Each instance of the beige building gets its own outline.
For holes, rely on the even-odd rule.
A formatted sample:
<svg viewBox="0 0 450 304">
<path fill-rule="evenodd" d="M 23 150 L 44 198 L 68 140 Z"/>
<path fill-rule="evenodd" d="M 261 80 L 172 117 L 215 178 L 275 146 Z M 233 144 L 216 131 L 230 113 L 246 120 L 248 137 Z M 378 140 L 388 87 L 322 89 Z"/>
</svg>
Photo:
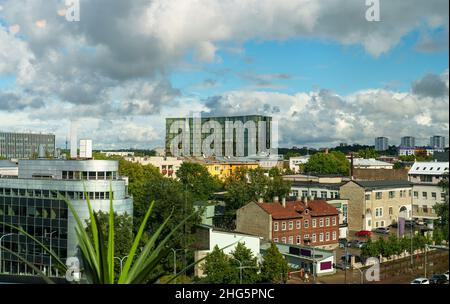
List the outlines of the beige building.
<svg viewBox="0 0 450 304">
<path fill-rule="evenodd" d="M 403 213 L 405 218 L 411 218 L 412 194 L 412 183 L 403 180 L 387 181 L 379 180 L 377 181 L 350 181 L 341 186 L 340 193 L 341 199 L 348 199 L 348 223 L 350 231 L 369 230 L 379 227 L 386 227 L 393 223 L 397 222 L 400 214 Z"/>
<path fill-rule="evenodd" d="M 125 160 L 138 163 L 142 165 L 151 165 L 156 167 L 159 169 L 160 173 L 167 177 L 176 178 L 176 173 L 180 167 L 183 162 L 183 160 L 179 158 L 175 157 L 161 157 L 157 156 L 149 157 L 139 157 L 129 156 L 124 158 Z"/>
</svg>

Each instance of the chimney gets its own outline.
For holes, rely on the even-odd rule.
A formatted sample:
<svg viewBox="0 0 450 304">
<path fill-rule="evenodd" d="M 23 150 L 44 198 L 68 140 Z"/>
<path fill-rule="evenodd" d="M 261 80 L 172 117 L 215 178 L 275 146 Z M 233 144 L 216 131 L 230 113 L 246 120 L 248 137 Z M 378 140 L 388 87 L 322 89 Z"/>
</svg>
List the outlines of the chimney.
<svg viewBox="0 0 450 304">
<path fill-rule="evenodd" d="M 284 196 L 282 199 L 282 205 L 285 209 L 286 207 L 286 199 Z"/>
<path fill-rule="evenodd" d="M 279 197 L 278 196 L 274 196 L 273 201 L 274 203 L 278 203 L 279 201 Z"/>
<path fill-rule="evenodd" d="M 305 207 L 308 208 L 308 204 L 309 198 L 307 195 L 304 200 Z"/>
<path fill-rule="evenodd" d="M 353 173 L 354 167 L 354 160 L 353 153 L 351 153 L 351 157 L 350 172 L 350 179 L 353 180 L 354 178 L 354 171 Z"/>
</svg>

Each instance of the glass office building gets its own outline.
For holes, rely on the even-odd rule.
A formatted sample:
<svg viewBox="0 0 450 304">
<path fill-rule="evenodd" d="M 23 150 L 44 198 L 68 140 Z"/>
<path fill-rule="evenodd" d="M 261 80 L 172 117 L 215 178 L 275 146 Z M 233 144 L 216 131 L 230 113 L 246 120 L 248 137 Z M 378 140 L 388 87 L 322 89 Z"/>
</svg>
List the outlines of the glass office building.
<svg viewBox="0 0 450 304">
<path fill-rule="evenodd" d="M 16 254 L 32 263 L 42 271 L 48 274 L 51 261 L 50 256 L 37 245 L 31 238 L 19 233 L 6 224 L 20 227 L 49 247 L 64 261 L 68 257 L 78 256 L 77 240 L 75 232 L 75 221 L 62 196 L 69 198 L 78 214 L 83 222 L 90 217 L 86 202 L 86 195 L 89 196 L 93 210 L 109 212 L 110 186 L 111 184 L 114 209 L 118 214 L 126 213 L 132 216 L 133 212 L 133 204 L 132 199 L 128 194 L 127 179 L 118 175 L 118 161 L 92 160 L 19 160 L 19 176 L 15 178 L 0 178 L 0 231 L 1 245 L 9 249 Z M 33 270 L 13 254 L 2 249 L 0 259 L 0 273 L 17 274 L 35 274 Z M 52 267 L 52 276 L 65 276 Z"/>
<path fill-rule="evenodd" d="M 0 130 L 0 157 L 11 159 L 24 159 L 37 158 L 39 151 L 39 146 L 43 146 L 45 152 L 48 155 L 54 156 L 55 152 L 55 135 L 49 134 L 16 133 L 2 132 Z"/>
<path fill-rule="evenodd" d="M 271 139 L 272 125 L 272 118 L 268 116 L 254 115 L 247 116 L 215 117 L 206 117 L 202 116 L 182 118 L 166 118 L 166 155 L 171 156 L 231 156 L 240 157 L 258 154 L 264 152 L 268 152 L 272 147 Z"/>
</svg>

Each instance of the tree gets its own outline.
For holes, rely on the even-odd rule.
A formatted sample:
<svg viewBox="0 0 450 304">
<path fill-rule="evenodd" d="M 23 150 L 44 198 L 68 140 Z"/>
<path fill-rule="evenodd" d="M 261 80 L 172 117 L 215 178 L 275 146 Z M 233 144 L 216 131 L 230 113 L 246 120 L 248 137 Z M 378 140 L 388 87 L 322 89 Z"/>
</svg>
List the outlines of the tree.
<svg viewBox="0 0 450 304">
<path fill-rule="evenodd" d="M 204 201 L 209 199 L 213 193 L 219 189 L 220 185 L 219 181 L 211 176 L 206 168 L 200 164 L 187 162 L 183 162 L 176 174 L 180 182 L 186 187 L 184 188 L 191 192 L 195 201 Z"/>
<path fill-rule="evenodd" d="M 374 257 L 378 257 L 379 253 L 379 249 L 375 241 L 374 243 L 370 237 L 367 240 L 366 244 L 361 248 L 361 256 L 365 258 Z"/>
<path fill-rule="evenodd" d="M 236 268 L 241 266 L 246 267 L 246 266 L 255 268 L 242 268 L 242 284 L 254 284 L 260 280 L 259 274 L 259 268 L 257 258 L 253 256 L 252 252 L 249 248 L 245 247 L 244 243 L 239 242 L 236 246 L 234 251 L 230 255 L 235 259 L 231 259 L 232 266 Z M 240 265 L 238 261 L 242 262 Z"/>
<path fill-rule="evenodd" d="M 440 219 L 435 228 L 435 231 L 439 229 L 443 239 L 449 241 L 449 176 L 447 172 L 440 183 L 440 185 L 444 194 L 444 201 L 441 203 L 436 203 L 434 207 L 435 210 Z"/>
<path fill-rule="evenodd" d="M 377 158 L 379 155 L 377 151 L 374 150 L 376 149 L 370 148 L 365 148 L 367 149 L 359 150 L 357 153 L 360 158 L 368 159 L 371 158 Z"/>
<path fill-rule="evenodd" d="M 279 251 L 276 245 L 272 242 L 269 248 L 264 256 L 264 259 L 261 268 L 261 274 L 263 282 L 278 283 L 283 283 L 287 281 L 288 266 L 287 262 L 283 256 Z"/>
<path fill-rule="evenodd" d="M 208 254 L 203 265 L 201 267 L 206 277 L 202 279 L 203 282 L 213 284 L 230 284 L 235 283 L 238 279 L 238 274 L 230 262 L 229 257 L 216 245 L 211 253 Z"/>
<path fill-rule="evenodd" d="M 114 215 L 114 249 L 116 257 L 122 258 L 126 256 L 130 250 L 132 243 L 133 235 L 132 231 L 133 223 L 132 217 L 126 213 L 118 215 L 116 212 Z M 106 237 L 104 240 L 104 245 L 107 246 L 108 228 L 109 213 L 100 211 L 95 213 L 98 219 L 99 225 L 99 229 L 102 230 Z M 86 226 L 86 231 L 89 236 L 92 240 L 92 234 L 91 221 L 86 219 L 87 228 Z M 118 276 L 120 273 L 120 266 L 118 262 L 115 266 L 115 272 Z"/>
<path fill-rule="evenodd" d="M 345 156 L 346 155 L 340 152 L 335 151 L 328 153 L 317 153 L 311 156 L 308 161 L 305 165 L 305 172 L 323 174 L 335 174 L 348 175 L 350 171 L 350 163 Z"/>
</svg>

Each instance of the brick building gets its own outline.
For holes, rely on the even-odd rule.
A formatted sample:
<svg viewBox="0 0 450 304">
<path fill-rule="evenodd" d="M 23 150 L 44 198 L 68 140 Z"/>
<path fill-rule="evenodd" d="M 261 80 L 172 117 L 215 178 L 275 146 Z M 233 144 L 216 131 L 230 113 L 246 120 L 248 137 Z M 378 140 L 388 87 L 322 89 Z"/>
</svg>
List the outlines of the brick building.
<svg viewBox="0 0 450 304">
<path fill-rule="evenodd" d="M 332 249 L 336 247 L 338 243 L 339 233 L 339 213 L 337 209 L 323 200 L 299 201 L 287 201 L 278 202 L 276 199 L 273 203 L 255 202 L 250 203 L 244 206 L 237 211 L 237 230 L 243 232 L 259 236 L 268 241 L 273 241 L 277 243 L 304 245 L 308 245 L 325 249 Z"/>
</svg>

